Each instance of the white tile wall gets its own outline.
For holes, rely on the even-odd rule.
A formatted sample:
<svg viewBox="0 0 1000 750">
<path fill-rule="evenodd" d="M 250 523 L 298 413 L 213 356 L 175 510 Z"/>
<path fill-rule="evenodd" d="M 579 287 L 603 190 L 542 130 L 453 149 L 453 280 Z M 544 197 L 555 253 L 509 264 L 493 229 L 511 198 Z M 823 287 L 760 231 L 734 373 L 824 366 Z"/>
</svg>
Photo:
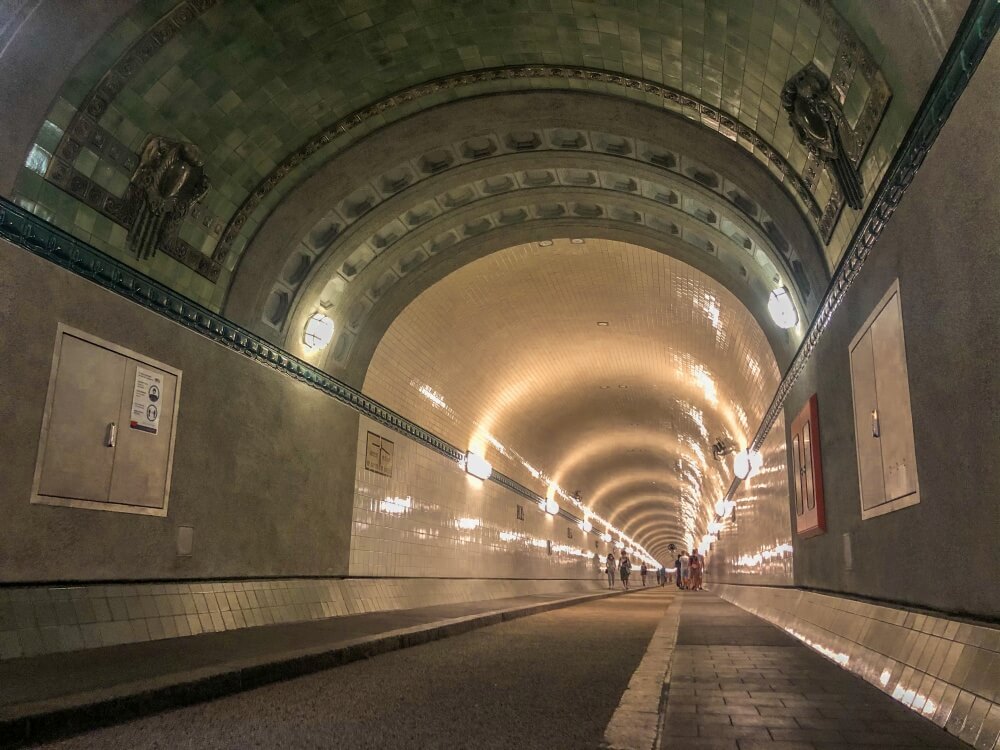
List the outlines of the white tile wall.
<svg viewBox="0 0 1000 750">
<path fill-rule="evenodd" d="M 735 496 L 736 508 L 733 518 L 728 521 L 707 559 L 707 580 L 714 582 L 724 582 L 787 585 L 793 584 L 793 552 L 784 414 L 778 417 L 761 449 L 764 460 L 763 468 L 759 474 L 741 483 Z"/>
<path fill-rule="evenodd" d="M 600 571 L 593 552 L 608 552 L 603 544 L 596 548 L 597 534 L 586 535 L 567 520 L 543 513 L 537 505 L 494 482 L 473 479 L 453 461 L 364 417 L 360 422 L 349 574 L 353 576 L 599 579 Z M 364 469 L 365 446 L 369 430 L 394 441 L 393 476 L 389 477 Z M 516 520 L 516 505 L 524 506 L 524 521 Z M 572 526 L 573 538 L 567 538 L 567 528 Z"/>
<path fill-rule="evenodd" d="M 283 579 L 269 580 L 18 587 L 0 588 L 0 660 L 208 633 L 236 630 L 248 627 L 323 619 L 332 617 L 538 594 L 589 593 L 603 590 L 606 584 L 599 580 L 401 579 Z"/>
<path fill-rule="evenodd" d="M 717 281 L 675 258 L 627 243 L 587 238 L 583 245 L 557 238 L 550 247 L 530 244 L 511 247 L 463 266 L 422 293 L 395 318 L 373 355 L 364 383 L 365 393 L 461 448 L 478 450 L 501 471 L 541 495 L 547 488 L 519 459 L 550 475 L 568 492 L 579 490 L 589 507 L 662 557 L 668 541 L 701 538 L 694 517 L 702 521 L 732 479 L 731 462 L 713 462 L 709 447 L 716 438 L 727 434 L 742 447 L 762 418 L 781 376 L 762 329 L 738 299 Z M 488 435 L 497 439 L 504 450 L 489 442 Z"/>
</svg>

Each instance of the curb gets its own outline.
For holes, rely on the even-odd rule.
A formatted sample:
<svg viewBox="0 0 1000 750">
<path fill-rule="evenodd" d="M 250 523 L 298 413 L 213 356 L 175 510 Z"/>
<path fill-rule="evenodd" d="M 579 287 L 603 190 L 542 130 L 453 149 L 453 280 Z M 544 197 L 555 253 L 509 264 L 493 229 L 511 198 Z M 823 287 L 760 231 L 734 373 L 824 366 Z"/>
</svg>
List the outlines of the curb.
<svg viewBox="0 0 1000 750">
<path fill-rule="evenodd" d="M 166 710 L 211 700 L 398 650 L 469 632 L 478 628 L 627 593 L 623 591 L 612 591 L 499 610 L 390 631 L 367 637 L 338 642 L 335 646 L 289 651 L 258 659 L 230 662 L 221 666 L 199 669 L 48 700 L 0 708 L 0 748 L 23 747 L 125 722 Z"/>
</svg>

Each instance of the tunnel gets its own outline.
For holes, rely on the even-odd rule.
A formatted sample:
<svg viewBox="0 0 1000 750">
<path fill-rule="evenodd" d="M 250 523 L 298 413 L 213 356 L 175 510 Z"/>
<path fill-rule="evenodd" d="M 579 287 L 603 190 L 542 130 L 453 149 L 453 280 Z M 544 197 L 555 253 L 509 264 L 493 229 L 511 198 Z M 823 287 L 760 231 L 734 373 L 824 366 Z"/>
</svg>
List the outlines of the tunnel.
<svg viewBox="0 0 1000 750">
<path fill-rule="evenodd" d="M 751 748 L 927 747 L 1000 749 L 1000 362 L 999 141 L 1000 2 L 985 0 L 10 0 L 0 11 L 0 747 Z"/>
</svg>

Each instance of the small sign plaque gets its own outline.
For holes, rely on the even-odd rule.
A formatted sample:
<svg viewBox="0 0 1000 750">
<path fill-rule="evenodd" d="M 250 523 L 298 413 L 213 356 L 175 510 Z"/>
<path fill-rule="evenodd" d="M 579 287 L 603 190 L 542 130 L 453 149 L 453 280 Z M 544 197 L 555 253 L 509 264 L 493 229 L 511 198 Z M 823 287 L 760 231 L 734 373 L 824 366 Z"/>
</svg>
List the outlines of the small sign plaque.
<svg viewBox="0 0 1000 750">
<path fill-rule="evenodd" d="M 369 431 L 367 437 L 365 464 L 365 469 L 387 476 L 392 476 L 394 443 L 381 436 Z"/>
<path fill-rule="evenodd" d="M 157 371 L 140 365 L 137 367 L 130 416 L 130 428 L 153 434 L 157 434 L 163 386 L 163 374 Z"/>
</svg>

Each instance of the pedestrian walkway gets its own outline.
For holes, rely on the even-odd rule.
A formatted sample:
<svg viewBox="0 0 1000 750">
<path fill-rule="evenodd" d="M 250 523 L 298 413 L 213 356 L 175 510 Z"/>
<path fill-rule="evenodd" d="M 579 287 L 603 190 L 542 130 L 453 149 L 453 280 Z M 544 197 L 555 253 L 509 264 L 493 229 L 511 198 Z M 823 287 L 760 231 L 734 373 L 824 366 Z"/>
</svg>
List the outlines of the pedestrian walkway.
<svg viewBox="0 0 1000 750">
<path fill-rule="evenodd" d="M 965 748 L 969 747 L 864 681 L 841 668 L 776 627 L 708 593 L 685 593 L 682 598 L 679 627 L 666 698 L 660 748 L 728 750 L 837 750 L 852 748 Z"/>
<path fill-rule="evenodd" d="M 60 740 L 44 747 L 71 750 L 79 748 L 233 748 L 334 748 L 404 750 L 430 748 L 490 750 L 583 750 L 599 747 L 604 730 L 675 594 L 641 588 L 633 594 L 608 597 L 508 622 L 354 663 Z"/>
<path fill-rule="evenodd" d="M 350 616 L 86 650 L 74 652 L 0 661 L 0 747 L 61 735 L 223 695 L 345 663 L 511 619 L 610 596 L 618 598 L 620 591 L 581 595 L 538 595 Z"/>
<path fill-rule="evenodd" d="M 0 663 L 0 716 L 39 715 L 31 742 L 52 738 L 46 748 L 225 748 L 274 747 L 429 748 L 614 750 L 830 750 L 848 748 L 968 748 L 963 743 L 769 623 L 709 594 L 652 587 L 626 595 L 541 596 L 348 617 Z M 0 748 L 14 744 L 8 734 Z"/>
</svg>

